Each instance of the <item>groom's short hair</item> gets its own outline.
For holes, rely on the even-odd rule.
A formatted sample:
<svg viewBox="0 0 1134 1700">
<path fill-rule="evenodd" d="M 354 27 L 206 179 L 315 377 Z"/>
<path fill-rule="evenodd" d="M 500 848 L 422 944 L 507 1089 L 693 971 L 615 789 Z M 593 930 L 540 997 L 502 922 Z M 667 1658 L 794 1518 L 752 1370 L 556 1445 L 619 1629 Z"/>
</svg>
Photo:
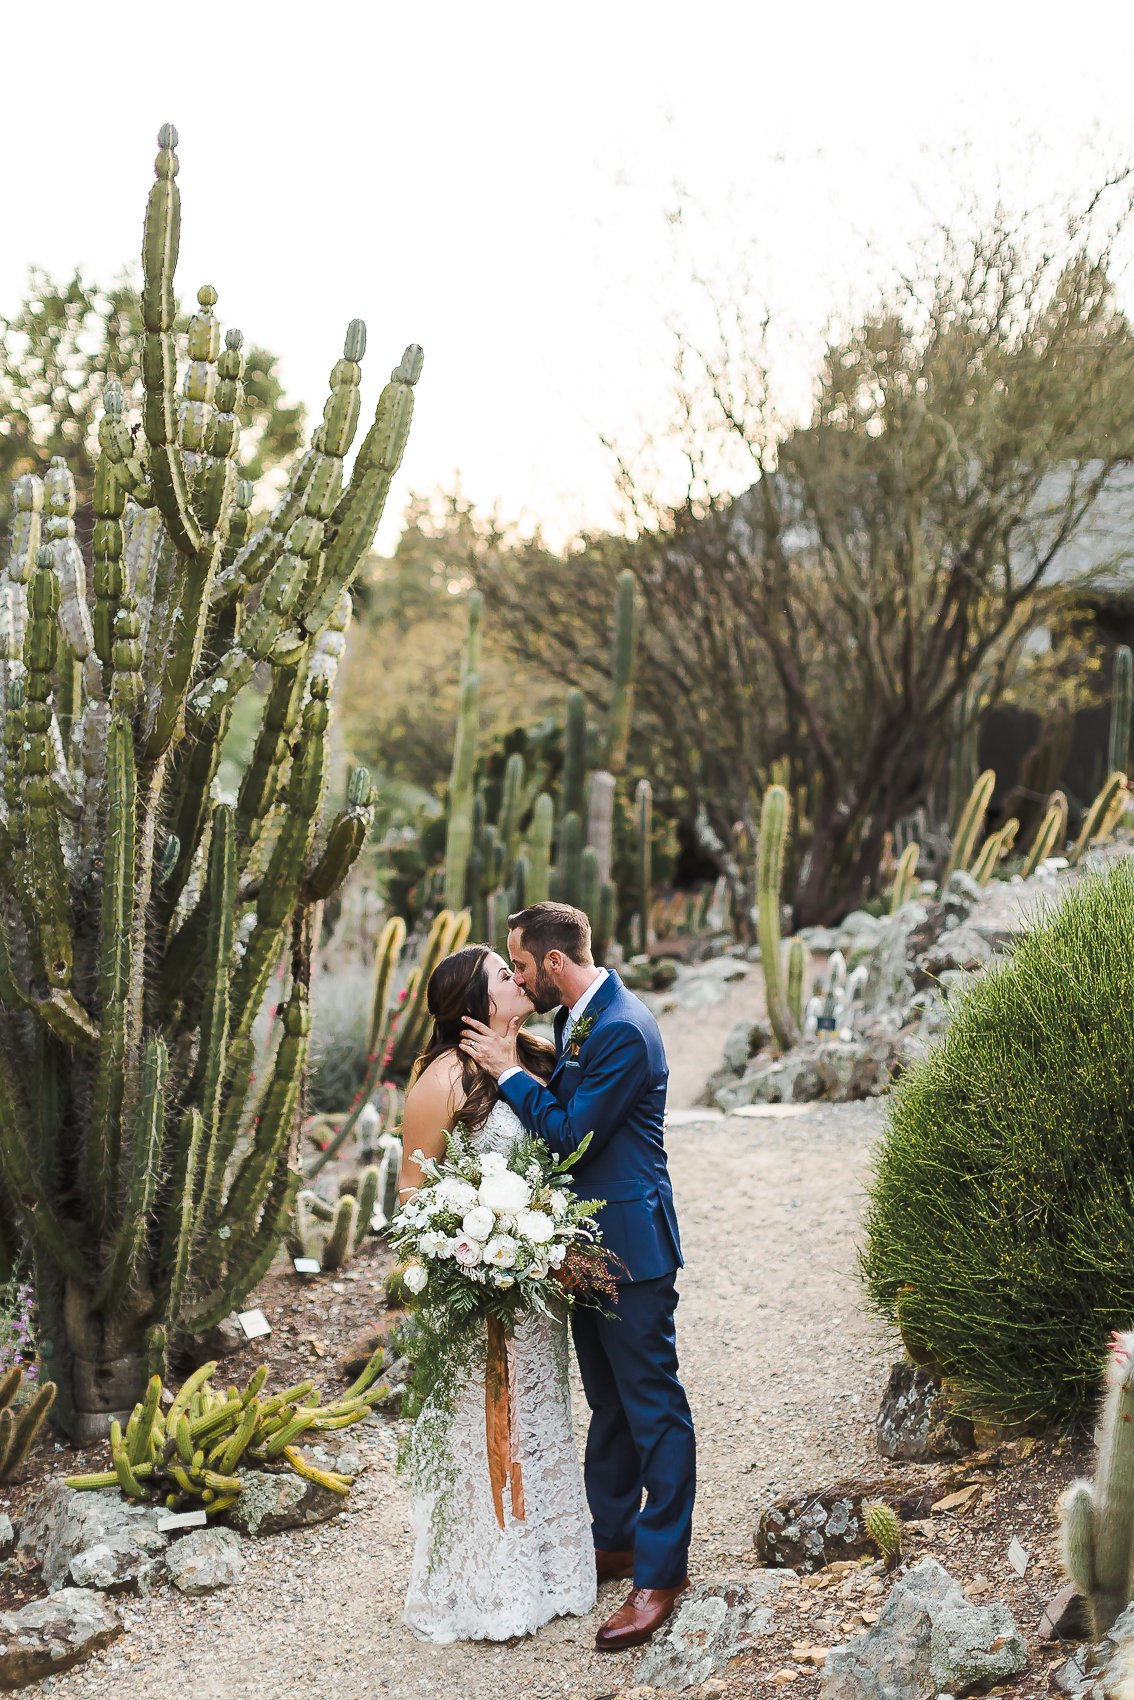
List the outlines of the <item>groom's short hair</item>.
<svg viewBox="0 0 1134 1700">
<path fill-rule="evenodd" d="M 588 966 L 591 962 L 591 925 L 585 912 L 568 904 L 546 901 L 526 907 L 508 917 L 508 928 L 519 931 L 524 948 L 529 951 L 537 963 L 542 963 L 549 951 L 557 950 L 576 964 Z"/>
</svg>

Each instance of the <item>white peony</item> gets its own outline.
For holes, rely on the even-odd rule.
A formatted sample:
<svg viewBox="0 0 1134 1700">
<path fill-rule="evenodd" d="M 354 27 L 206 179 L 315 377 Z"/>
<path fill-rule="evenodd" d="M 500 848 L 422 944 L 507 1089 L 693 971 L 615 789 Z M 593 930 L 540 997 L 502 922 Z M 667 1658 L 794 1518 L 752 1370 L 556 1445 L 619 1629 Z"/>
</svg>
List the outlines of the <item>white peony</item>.
<svg viewBox="0 0 1134 1700">
<path fill-rule="evenodd" d="M 544 1263 L 534 1262 L 529 1266 L 527 1273 L 531 1279 L 540 1280 L 546 1279 L 549 1271 L 548 1265 Z"/>
<path fill-rule="evenodd" d="M 452 1256 L 462 1266 L 470 1269 L 481 1261 L 482 1249 L 480 1244 L 467 1236 L 463 1235 L 453 1241 Z"/>
<path fill-rule="evenodd" d="M 566 1255 L 567 1249 L 565 1245 L 558 1244 L 550 1247 L 547 1253 L 547 1260 L 550 1268 L 557 1269 L 561 1267 Z"/>
<path fill-rule="evenodd" d="M 505 1170 L 485 1176 L 481 1183 L 478 1194 L 480 1203 L 497 1215 L 514 1214 L 526 1208 L 531 1198 L 531 1189 L 523 1177 L 505 1169 Z"/>
<path fill-rule="evenodd" d="M 469 1183 L 454 1177 L 447 1177 L 439 1183 L 436 1190 L 437 1196 L 445 1208 L 462 1217 L 477 1201 L 477 1190 Z"/>
<path fill-rule="evenodd" d="M 428 1273 L 422 1265 L 412 1265 L 404 1271 L 403 1281 L 406 1288 L 411 1294 L 418 1295 L 424 1290 L 428 1282 Z"/>
<path fill-rule="evenodd" d="M 516 1228 L 519 1235 L 534 1244 L 541 1245 L 548 1243 L 554 1236 L 555 1225 L 550 1215 L 540 1210 L 524 1210 L 517 1215 Z"/>
<path fill-rule="evenodd" d="M 492 1277 L 494 1286 L 498 1289 L 503 1290 L 507 1289 L 515 1285 L 515 1278 L 500 1271 L 493 1271 Z"/>
<path fill-rule="evenodd" d="M 483 1247 L 483 1258 L 484 1262 L 497 1268 L 509 1268 L 514 1264 L 518 1248 L 516 1240 L 509 1235 L 499 1234 Z"/>
<path fill-rule="evenodd" d="M 418 1245 L 422 1256 L 430 1258 L 446 1255 L 447 1249 L 450 1243 L 447 1236 L 434 1230 L 427 1230 L 419 1236 Z"/>
<path fill-rule="evenodd" d="M 568 1202 L 565 1194 L 559 1190 L 553 1190 L 548 1207 L 553 1218 L 557 1221 L 561 1221 L 567 1216 Z"/>
<path fill-rule="evenodd" d="M 481 1159 L 481 1170 L 482 1178 L 494 1174 L 498 1174 L 505 1171 L 507 1166 L 505 1157 L 500 1152 L 486 1152 Z"/>
<path fill-rule="evenodd" d="M 492 1211 L 481 1205 L 476 1205 L 465 1214 L 462 1225 L 464 1234 L 473 1239 L 482 1242 L 488 1240 L 492 1234 L 496 1224 L 496 1219 Z"/>
</svg>

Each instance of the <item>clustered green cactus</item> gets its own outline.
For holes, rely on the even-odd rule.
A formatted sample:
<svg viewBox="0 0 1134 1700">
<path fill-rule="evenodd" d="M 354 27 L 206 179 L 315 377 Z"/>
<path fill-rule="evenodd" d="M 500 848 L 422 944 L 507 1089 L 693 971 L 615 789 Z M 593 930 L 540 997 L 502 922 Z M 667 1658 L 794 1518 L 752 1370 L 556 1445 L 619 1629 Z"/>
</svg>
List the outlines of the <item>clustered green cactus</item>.
<svg viewBox="0 0 1134 1700">
<path fill-rule="evenodd" d="M 214 1516 L 230 1509 L 246 1486 L 240 1466 L 272 1467 L 281 1464 L 335 1494 L 346 1496 L 354 1479 L 339 1472 L 320 1469 L 303 1455 L 296 1444 L 303 1435 L 337 1431 L 365 1418 L 387 1388 L 377 1380 L 385 1359 L 381 1348 L 373 1354 L 359 1377 L 341 1397 L 324 1406 L 310 1379 L 269 1398 L 261 1399 L 269 1372 L 265 1364 L 255 1371 L 243 1392 L 234 1386 L 223 1392 L 211 1385 L 217 1362 L 206 1362 L 185 1381 L 166 1409 L 161 1375 L 152 1375 L 124 1430 L 116 1418 L 110 1428 L 111 1470 L 66 1477 L 66 1486 L 80 1491 L 117 1487 L 131 1501 L 162 1500 L 170 1511 L 201 1507 Z"/>
<path fill-rule="evenodd" d="M 323 1270 L 338 1270 L 351 1260 L 371 1228 L 379 1193 L 380 1169 L 377 1164 L 368 1164 L 358 1173 L 357 1194 L 343 1192 L 333 1204 L 311 1189 L 302 1189 L 297 1196 L 294 1214 L 286 1236 L 292 1257 L 315 1258 Z"/>
<path fill-rule="evenodd" d="M 1087 1601 L 1096 1637 L 1102 1637 L 1134 1597 L 1134 1333 L 1113 1335 L 1101 1417 L 1097 1430 L 1097 1460 L 1095 1481 L 1077 1480 L 1065 1493 L 1061 1506 L 1064 1565 L 1071 1580 Z"/>
<path fill-rule="evenodd" d="M 369 547 L 407 438 L 422 351 L 411 345 L 384 390 L 347 482 L 343 465 L 357 428 L 365 326 L 351 322 L 321 421 L 267 520 L 253 523 L 250 487 L 239 478 L 243 356 L 240 332 L 221 333 L 213 288 L 199 290 L 179 386 L 174 280 L 180 218 L 175 130 L 163 126 L 145 221 L 141 429 L 128 426 L 121 386 L 107 383 L 94 486 L 89 572 L 75 526 L 79 494 L 63 460 L 19 480 L 9 552 L 0 575 L 0 715 L 0 1226 L 8 1252 L 32 1251 L 44 1360 L 59 1389 L 53 1419 L 81 1442 L 103 1437 L 109 1418 L 124 1419 L 175 1335 L 207 1328 L 241 1301 L 270 1266 L 301 1179 L 294 1165 L 297 1111 L 309 1029 L 308 988 L 314 907 L 345 878 L 371 818 L 369 782 L 363 769 L 351 774 L 346 804 L 322 832 L 331 693 L 350 615 L 350 587 Z M 214 784 L 236 696 L 257 672 L 270 681 L 259 733 L 235 803 L 218 800 Z M 269 1034 L 269 1062 L 254 1072 L 253 1028 L 281 962 L 288 968 Z"/>
</svg>

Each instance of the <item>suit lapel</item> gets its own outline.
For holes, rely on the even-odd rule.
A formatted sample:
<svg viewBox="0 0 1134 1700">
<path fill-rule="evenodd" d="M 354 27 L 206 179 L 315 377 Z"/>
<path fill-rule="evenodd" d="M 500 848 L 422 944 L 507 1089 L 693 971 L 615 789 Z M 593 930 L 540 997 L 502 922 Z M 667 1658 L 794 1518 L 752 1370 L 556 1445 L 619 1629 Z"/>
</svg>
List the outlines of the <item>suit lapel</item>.
<svg viewBox="0 0 1134 1700">
<path fill-rule="evenodd" d="M 599 1019 L 622 985 L 618 975 L 608 970 L 606 978 L 588 1003 L 582 1019 L 590 1017 Z M 553 1080 L 568 1059 L 563 1048 L 563 1036 L 569 1012 L 565 1007 L 561 1007 L 555 1019 L 554 1030 L 557 1061 L 548 1084 Z"/>
</svg>

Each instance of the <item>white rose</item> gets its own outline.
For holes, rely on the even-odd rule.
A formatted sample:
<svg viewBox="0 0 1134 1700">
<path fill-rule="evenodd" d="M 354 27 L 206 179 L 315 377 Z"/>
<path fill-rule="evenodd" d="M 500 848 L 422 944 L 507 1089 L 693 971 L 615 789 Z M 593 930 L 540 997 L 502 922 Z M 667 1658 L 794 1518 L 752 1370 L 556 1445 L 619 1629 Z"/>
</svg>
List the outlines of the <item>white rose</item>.
<svg viewBox="0 0 1134 1700">
<path fill-rule="evenodd" d="M 485 1176 L 481 1183 L 478 1195 L 480 1203 L 497 1215 L 516 1213 L 526 1208 L 531 1198 L 531 1189 L 523 1177 L 508 1170 Z"/>
<path fill-rule="evenodd" d="M 483 1261 L 497 1268 L 509 1268 L 514 1264 L 518 1248 L 516 1240 L 509 1235 L 501 1234 L 490 1240 L 483 1248 Z"/>
<path fill-rule="evenodd" d="M 497 1174 L 506 1170 L 506 1160 L 503 1155 L 497 1152 L 486 1152 L 481 1159 L 481 1170 L 482 1178 L 493 1174 Z"/>
<path fill-rule="evenodd" d="M 405 1270 L 403 1280 L 405 1287 L 411 1294 L 418 1295 L 424 1290 L 428 1282 L 428 1273 L 422 1265 L 413 1265 Z"/>
<path fill-rule="evenodd" d="M 477 1201 L 477 1191 L 471 1184 L 454 1177 L 446 1177 L 437 1188 L 437 1193 L 444 1206 L 460 1216 L 473 1207 Z"/>
<path fill-rule="evenodd" d="M 466 1236 L 462 1235 L 453 1242 L 452 1251 L 453 1258 L 464 1267 L 471 1268 L 481 1261 L 482 1251 L 480 1244 Z"/>
<path fill-rule="evenodd" d="M 562 1221 L 566 1216 L 568 1208 L 568 1202 L 565 1194 L 559 1190 L 554 1190 L 551 1195 L 549 1206 L 552 1217 L 557 1221 Z"/>
<path fill-rule="evenodd" d="M 482 1242 L 490 1238 L 494 1228 L 496 1220 L 492 1212 L 481 1205 L 476 1205 L 465 1214 L 462 1225 L 464 1234 L 472 1239 Z"/>
<path fill-rule="evenodd" d="M 537 1280 L 541 1280 L 546 1279 L 548 1272 L 548 1265 L 543 1263 L 533 1262 L 529 1267 L 527 1273 L 530 1278 Z"/>
<path fill-rule="evenodd" d="M 551 1216 L 540 1210 L 526 1210 L 519 1213 L 516 1220 L 516 1226 L 518 1234 L 532 1243 L 539 1245 L 545 1244 L 551 1240 L 555 1231 L 555 1226 Z"/>
<path fill-rule="evenodd" d="M 566 1245 L 558 1244 L 550 1247 L 546 1255 L 550 1268 L 557 1269 L 561 1267 L 566 1256 Z"/>
</svg>

